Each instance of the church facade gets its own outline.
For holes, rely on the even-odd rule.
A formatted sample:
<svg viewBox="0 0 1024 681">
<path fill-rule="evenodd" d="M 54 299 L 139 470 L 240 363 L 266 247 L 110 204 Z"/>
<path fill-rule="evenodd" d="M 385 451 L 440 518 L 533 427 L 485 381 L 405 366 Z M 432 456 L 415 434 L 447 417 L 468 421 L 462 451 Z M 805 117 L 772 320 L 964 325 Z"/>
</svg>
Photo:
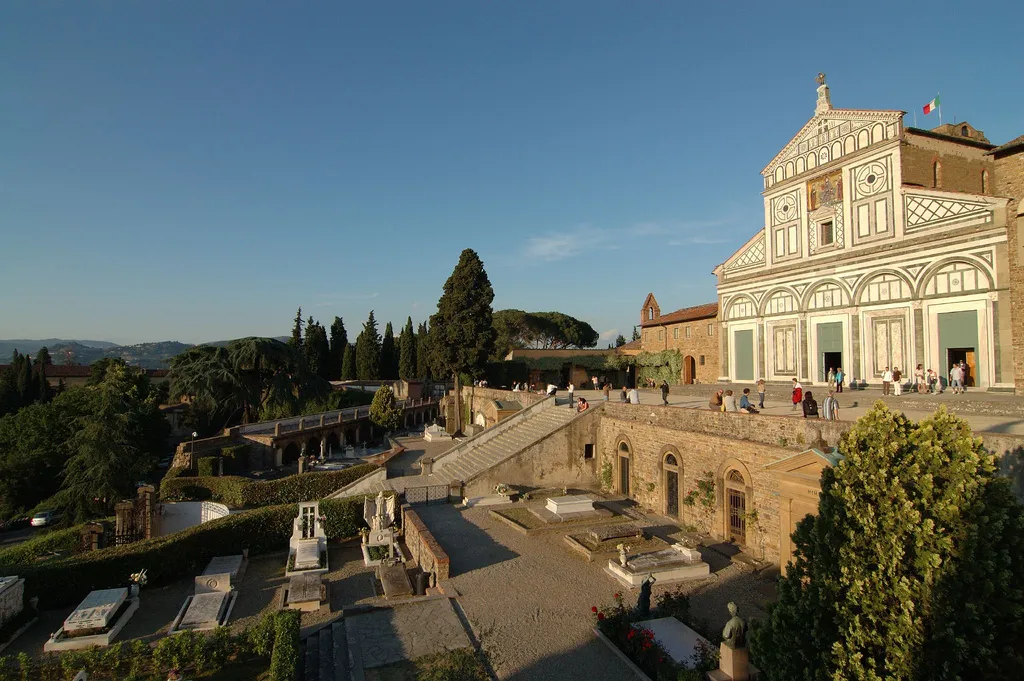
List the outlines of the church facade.
<svg viewBox="0 0 1024 681">
<path fill-rule="evenodd" d="M 904 127 L 902 111 L 834 109 L 822 75 L 815 114 L 763 170 L 764 225 L 741 249 L 716 268 L 720 328 L 719 359 L 720 381 L 788 381 L 795 377 L 806 383 L 824 382 L 829 369 L 842 367 L 851 381 L 877 384 L 886 368 L 898 367 L 908 379 L 918 364 L 945 377 L 954 361 L 967 363 L 969 385 L 985 388 L 1013 388 L 1014 378 L 1010 306 L 1007 216 L 1011 199 L 994 194 L 994 145 L 967 122 L 929 131 Z"/>
</svg>

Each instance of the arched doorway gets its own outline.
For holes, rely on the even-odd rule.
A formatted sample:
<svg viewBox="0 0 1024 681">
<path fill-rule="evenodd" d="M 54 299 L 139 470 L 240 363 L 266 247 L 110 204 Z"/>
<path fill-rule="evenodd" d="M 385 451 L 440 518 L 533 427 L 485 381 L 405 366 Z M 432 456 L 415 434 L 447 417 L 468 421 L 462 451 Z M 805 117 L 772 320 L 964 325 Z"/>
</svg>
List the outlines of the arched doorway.
<svg viewBox="0 0 1024 681">
<path fill-rule="evenodd" d="M 680 515 L 680 488 L 679 484 L 680 472 L 680 467 L 678 458 L 675 452 L 669 451 L 664 454 L 663 462 L 664 480 L 664 498 L 665 514 L 672 517 L 678 518 Z"/>
<path fill-rule="evenodd" d="M 688 355 L 689 356 L 684 357 L 683 364 L 683 373 L 682 380 L 684 384 L 693 384 L 695 380 L 696 363 L 693 357 Z"/>
<path fill-rule="evenodd" d="M 742 474 L 737 470 L 733 469 L 728 472 L 724 481 L 728 539 L 738 544 L 746 545 L 746 483 Z"/>
<path fill-rule="evenodd" d="M 631 449 L 627 442 L 623 441 L 619 443 L 617 450 L 616 465 L 617 472 L 616 481 L 616 491 L 626 496 L 630 496 L 630 479 Z"/>
<path fill-rule="evenodd" d="M 300 454 L 300 447 L 294 442 L 290 442 L 284 450 L 282 461 L 282 465 L 288 465 L 298 461 Z"/>
</svg>

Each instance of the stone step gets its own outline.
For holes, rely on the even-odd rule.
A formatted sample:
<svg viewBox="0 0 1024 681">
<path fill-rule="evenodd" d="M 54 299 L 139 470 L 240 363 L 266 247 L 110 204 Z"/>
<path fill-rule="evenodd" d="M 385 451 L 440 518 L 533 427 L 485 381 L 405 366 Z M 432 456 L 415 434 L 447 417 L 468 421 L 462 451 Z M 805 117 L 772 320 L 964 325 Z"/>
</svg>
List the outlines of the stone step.
<svg viewBox="0 0 1024 681">
<path fill-rule="evenodd" d="M 324 627 L 318 632 L 319 644 L 319 674 L 318 678 L 322 681 L 333 681 L 335 676 L 334 663 L 333 639 L 331 627 Z"/>
<path fill-rule="evenodd" d="M 319 649 L 320 637 L 315 634 L 305 639 L 304 672 L 304 677 L 305 681 L 320 681 Z"/>
</svg>

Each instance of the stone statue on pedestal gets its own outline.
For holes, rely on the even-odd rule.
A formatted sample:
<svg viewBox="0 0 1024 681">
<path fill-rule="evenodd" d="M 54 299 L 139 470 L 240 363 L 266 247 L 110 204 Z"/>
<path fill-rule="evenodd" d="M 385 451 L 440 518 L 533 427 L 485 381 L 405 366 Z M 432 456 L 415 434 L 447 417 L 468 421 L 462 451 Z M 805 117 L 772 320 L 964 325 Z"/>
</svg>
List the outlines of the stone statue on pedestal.
<svg viewBox="0 0 1024 681">
<path fill-rule="evenodd" d="M 745 647 L 745 640 L 746 624 L 738 615 L 738 607 L 733 601 L 727 605 L 731 618 L 726 624 L 722 632 L 723 644 L 733 648 L 740 648 Z"/>
</svg>

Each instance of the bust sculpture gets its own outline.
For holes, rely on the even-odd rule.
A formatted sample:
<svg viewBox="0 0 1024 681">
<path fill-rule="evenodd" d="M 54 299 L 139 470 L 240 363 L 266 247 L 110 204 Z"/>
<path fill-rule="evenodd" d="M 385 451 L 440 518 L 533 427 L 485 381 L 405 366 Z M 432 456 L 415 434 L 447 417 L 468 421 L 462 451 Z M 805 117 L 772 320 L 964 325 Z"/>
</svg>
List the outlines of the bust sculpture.
<svg viewBox="0 0 1024 681">
<path fill-rule="evenodd" d="M 745 646 L 745 636 L 746 626 L 744 622 L 738 615 L 738 606 L 733 602 L 729 602 L 727 607 L 731 617 L 726 624 L 722 633 L 723 643 L 731 648 L 741 648 Z"/>
</svg>

